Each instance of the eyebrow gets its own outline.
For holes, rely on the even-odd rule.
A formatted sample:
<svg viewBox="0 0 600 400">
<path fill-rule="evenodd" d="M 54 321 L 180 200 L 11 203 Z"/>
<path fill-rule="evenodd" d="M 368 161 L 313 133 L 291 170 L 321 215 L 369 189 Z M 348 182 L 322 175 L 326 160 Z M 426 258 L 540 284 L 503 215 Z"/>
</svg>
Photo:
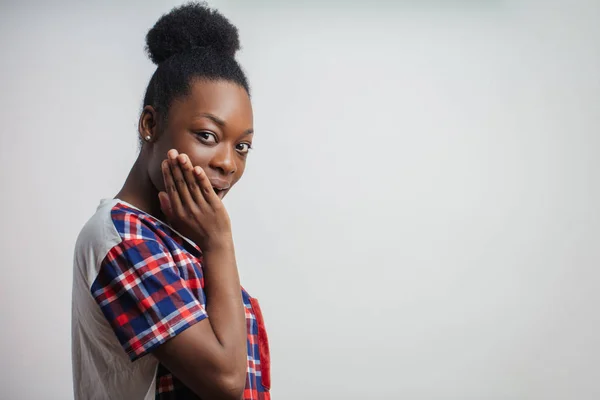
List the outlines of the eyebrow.
<svg viewBox="0 0 600 400">
<path fill-rule="evenodd" d="M 225 121 L 212 114 L 208 113 L 201 113 L 196 116 L 197 117 L 201 117 L 206 118 L 211 120 L 222 128 L 226 128 L 226 124 Z M 242 134 L 245 135 L 249 135 L 254 133 L 254 129 L 248 129 Z"/>
</svg>

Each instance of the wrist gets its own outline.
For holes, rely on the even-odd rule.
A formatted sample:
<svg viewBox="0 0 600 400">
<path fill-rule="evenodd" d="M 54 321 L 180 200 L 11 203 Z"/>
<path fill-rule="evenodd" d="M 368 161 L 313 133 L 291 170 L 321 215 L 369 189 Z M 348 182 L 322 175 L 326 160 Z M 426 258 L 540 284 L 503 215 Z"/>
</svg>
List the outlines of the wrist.
<svg viewBox="0 0 600 400">
<path fill-rule="evenodd" d="M 233 240 L 231 233 L 227 234 L 223 234 L 205 241 L 203 248 L 201 249 L 204 253 L 208 252 L 212 252 L 231 251 L 234 249 Z"/>
</svg>

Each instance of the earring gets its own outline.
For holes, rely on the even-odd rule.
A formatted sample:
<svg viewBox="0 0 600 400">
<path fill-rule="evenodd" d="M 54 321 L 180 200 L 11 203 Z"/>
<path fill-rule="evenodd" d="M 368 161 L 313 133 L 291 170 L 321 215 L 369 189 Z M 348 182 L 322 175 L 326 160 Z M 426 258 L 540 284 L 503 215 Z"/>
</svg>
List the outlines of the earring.
<svg viewBox="0 0 600 400">
<path fill-rule="evenodd" d="M 147 137 L 146 135 L 144 139 L 147 141 L 150 141 L 151 140 L 151 136 L 148 135 Z"/>
</svg>

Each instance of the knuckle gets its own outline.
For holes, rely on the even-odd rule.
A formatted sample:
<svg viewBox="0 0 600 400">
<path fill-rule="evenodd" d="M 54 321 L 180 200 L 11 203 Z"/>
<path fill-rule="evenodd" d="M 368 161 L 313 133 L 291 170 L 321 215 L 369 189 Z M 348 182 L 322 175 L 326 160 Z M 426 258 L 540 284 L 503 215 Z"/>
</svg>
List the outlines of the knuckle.
<svg viewBox="0 0 600 400">
<path fill-rule="evenodd" d="M 175 177 L 175 182 L 177 186 L 182 186 L 186 185 L 185 179 L 184 181 L 182 178 L 178 177 L 176 179 Z"/>
<path fill-rule="evenodd" d="M 204 219 L 201 211 L 197 210 L 195 210 L 190 217 L 196 221 L 202 221 Z"/>
</svg>

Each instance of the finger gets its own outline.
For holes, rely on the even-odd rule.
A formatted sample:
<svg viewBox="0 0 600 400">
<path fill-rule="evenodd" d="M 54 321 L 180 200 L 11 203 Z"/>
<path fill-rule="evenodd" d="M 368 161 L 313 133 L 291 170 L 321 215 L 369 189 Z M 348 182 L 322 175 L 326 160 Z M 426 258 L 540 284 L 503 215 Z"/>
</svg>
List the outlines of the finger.
<svg viewBox="0 0 600 400">
<path fill-rule="evenodd" d="M 202 194 L 204 198 L 209 204 L 213 206 L 217 204 L 221 201 L 215 192 L 206 174 L 202 168 L 195 166 L 194 169 L 194 174 L 198 181 Z"/>
<path fill-rule="evenodd" d="M 175 158 L 171 160 L 170 168 L 172 173 L 176 188 L 177 188 L 184 209 L 188 212 L 197 210 L 197 205 L 190 193 L 187 182 L 184 176 L 183 171 L 181 167 L 181 162 L 186 160 L 187 156 L 184 154 L 178 154 Z"/>
<path fill-rule="evenodd" d="M 188 156 L 184 154 L 181 154 L 177 157 L 182 170 L 184 178 L 186 182 L 191 196 L 195 203 L 201 208 L 207 205 L 207 201 L 202 194 L 201 189 L 198 184 L 198 181 L 194 172 L 194 167 L 191 162 Z"/>
<path fill-rule="evenodd" d="M 167 158 L 170 160 L 172 160 L 176 159 L 179 154 L 177 150 L 175 149 L 170 149 L 167 153 Z"/>
<path fill-rule="evenodd" d="M 169 161 L 165 160 L 161 164 L 166 193 L 168 194 L 172 215 L 183 215 L 183 208 L 181 200 L 169 166 Z"/>
</svg>

